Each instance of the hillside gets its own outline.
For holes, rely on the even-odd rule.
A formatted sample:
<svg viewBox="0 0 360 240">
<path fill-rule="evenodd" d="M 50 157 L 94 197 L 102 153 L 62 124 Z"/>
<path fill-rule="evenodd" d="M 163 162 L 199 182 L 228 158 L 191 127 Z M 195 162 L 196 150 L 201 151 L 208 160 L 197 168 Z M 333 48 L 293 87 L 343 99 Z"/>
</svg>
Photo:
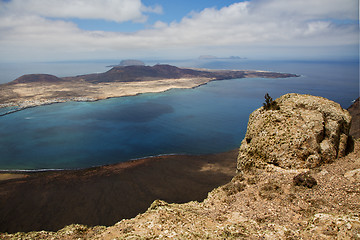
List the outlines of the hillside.
<svg viewBox="0 0 360 240">
<path fill-rule="evenodd" d="M 37 230 L 48 230 L 55 231 L 73 223 L 81 223 L 89 226 L 104 225 L 111 226 L 121 219 L 134 217 L 143 212 L 157 199 L 161 199 L 174 203 L 182 203 L 194 200 L 203 201 L 211 190 L 230 181 L 235 172 L 237 150 L 229 152 L 211 155 L 183 155 L 161 156 L 126 162 L 111 165 L 80 170 L 14 174 L 0 174 L 0 232 L 25 232 Z"/>
<path fill-rule="evenodd" d="M 259 77 L 278 78 L 295 77 L 298 75 L 292 74 L 256 71 L 236 70 L 199 70 L 183 68 L 179 68 L 175 66 L 158 64 L 153 66 L 137 65 L 116 66 L 108 71 L 103 73 L 89 74 L 70 77 L 59 78 L 55 76 L 47 74 L 28 74 L 20 77 L 9 83 L 9 85 L 23 83 L 37 83 L 35 82 L 48 83 L 65 82 L 69 81 L 74 82 L 79 81 L 83 81 L 91 83 L 114 82 L 150 81 L 162 79 L 198 78 L 206 78 L 218 80 L 242 78 L 255 74 Z"/>
<path fill-rule="evenodd" d="M 1 239 L 153 239 L 358 239 L 360 235 L 360 143 L 358 139 L 354 141 L 348 136 L 352 116 L 338 104 L 323 98 L 296 94 L 288 94 L 276 99 L 279 110 L 266 110 L 262 107 L 254 111 L 249 118 L 248 130 L 239 151 L 237 166 L 238 173 L 226 184 L 211 191 L 203 202 L 194 201 L 183 204 L 170 204 L 161 200 L 154 201 L 145 212 L 131 219 L 125 219 L 110 227 L 88 227 L 81 225 L 70 225 L 56 232 L 39 232 L 8 234 L 0 234 Z"/>
<path fill-rule="evenodd" d="M 189 78 L 200 77 L 213 78 L 214 73 L 208 72 L 199 71 L 188 69 L 184 69 L 169 65 L 142 66 L 138 65 L 132 65 L 130 66 L 119 66 L 115 67 L 104 73 L 84 75 L 78 76 L 74 78 L 66 78 L 66 80 L 83 80 L 87 82 L 95 83 L 106 82 L 122 82 L 145 81 L 149 81 L 159 79 L 168 79 Z M 238 75 L 243 77 L 243 73 L 239 71 Z M 224 77 L 226 76 L 224 73 Z"/>
<path fill-rule="evenodd" d="M 46 84 L 47 83 L 58 83 L 63 81 L 62 79 L 57 77 L 53 75 L 45 74 L 28 74 L 20 77 L 11 82 L 11 84 L 30 83 L 34 83 L 38 82 Z"/>
</svg>

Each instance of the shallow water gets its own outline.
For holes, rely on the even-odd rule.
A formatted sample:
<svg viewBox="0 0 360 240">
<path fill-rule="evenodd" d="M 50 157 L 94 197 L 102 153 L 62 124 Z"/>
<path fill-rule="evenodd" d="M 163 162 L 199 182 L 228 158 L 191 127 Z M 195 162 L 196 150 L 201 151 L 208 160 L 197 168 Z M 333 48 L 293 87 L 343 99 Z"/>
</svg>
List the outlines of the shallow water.
<svg viewBox="0 0 360 240">
<path fill-rule="evenodd" d="M 238 147 L 245 134 L 248 117 L 251 112 L 261 106 L 266 92 L 275 98 L 289 92 L 305 93 L 322 96 L 338 102 L 346 109 L 359 94 L 358 63 L 280 62 L 232 62 L 201 63 L 203 67 L 216 68 L 259 69 L 302 74 L 300 78 L 272 79 L 257 78 L 216 81 L 194 89 L 178 89 L 156 94 L 144 94 L 136 96 L 117 98 L 94 102 L 72 102 L 36 107 L 0 117 L 0 169 L 58 169 L 81 168 L 109 164 L 153 155 L 177 153 L 200 154 L 222 152 Z"/>
</svg>

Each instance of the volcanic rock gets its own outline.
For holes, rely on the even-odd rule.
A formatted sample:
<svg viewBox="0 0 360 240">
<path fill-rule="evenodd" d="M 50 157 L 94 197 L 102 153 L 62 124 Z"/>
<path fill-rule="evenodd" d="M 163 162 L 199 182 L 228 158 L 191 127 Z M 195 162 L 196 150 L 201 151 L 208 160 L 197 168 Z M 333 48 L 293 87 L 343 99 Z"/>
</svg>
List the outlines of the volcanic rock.
<svg viewBox="0 0 360 240">
<path fill-rule="evenodd" d="M 53 75 L 47 74 L 28 74 L 20 77 L 11 82 L 11 84 L 26 83 L 32 83 L 37 82 L 46 83 L 50 83 L 63 82 L 63 80 Z"/>
<path fill-rule="evenodd" d="M 292 94 L 287 94 L 275 100 L 280 108 L 279 110 L 266 110 L 262 107 L 256 110 L 250 115 L 246 135 L 241 145 L 238 158 L 237 167 L 237 171 L 245 171 L 249 170 L 253 167 L 263 168 L 270 164 L 286 169 L 313 168 L 325 163 L 329 163 L 337 158 L 345 155 L 348 140 L 351 118 L 350 114 L 338 104 L 327 99 L 308 95 Z"/>
<path fill-rule="evenodd" d="M 316 179 L 307 172 L 304 172 L 297 175 L 293 178 L 294 184 L 298 186 L 302 186 L 306 187 L 311 188 L 316 185 L 317 185 L 317 183 Z"/>
</svg>

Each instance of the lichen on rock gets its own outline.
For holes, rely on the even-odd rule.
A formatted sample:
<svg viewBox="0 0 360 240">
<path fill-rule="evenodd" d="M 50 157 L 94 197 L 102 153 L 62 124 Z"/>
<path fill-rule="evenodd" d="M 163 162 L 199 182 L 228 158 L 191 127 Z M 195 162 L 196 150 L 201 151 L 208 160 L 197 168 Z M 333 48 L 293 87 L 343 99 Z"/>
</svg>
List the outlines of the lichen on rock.
<svg viewBox="0 0 360 240">
<path fill-rule="evenodd" d="M 237 171 L 246 171 L 252 169 L 253 167 L 262 168 L 268 164 L 272 164 L 286 169 L 309 168 L 313 168 L 325 163 L 329 163 L 337 158 L 345 155 L 348 139 L 351 120 L 351 115 L 338 104 L 325 98 L 308 95 L 295 94 L 293 93 L 281 96 L 276 101 L 280 109 L 276 110 L 266 110 L 262 107 L 254 111 L 250 116 L 246 135 L 241 144 L 238 158 L 237 167 Z"/>
</svg>

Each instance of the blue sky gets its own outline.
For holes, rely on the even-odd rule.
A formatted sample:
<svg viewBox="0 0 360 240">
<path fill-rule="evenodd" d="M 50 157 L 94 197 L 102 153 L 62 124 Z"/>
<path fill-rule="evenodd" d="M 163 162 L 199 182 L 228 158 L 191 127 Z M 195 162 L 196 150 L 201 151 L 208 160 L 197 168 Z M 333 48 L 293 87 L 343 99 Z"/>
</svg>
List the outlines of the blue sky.
<svg viewBox="0 0 360 240">
<path fill-rule="evenodd" d="M 241 1 L 227 0 L 203 0 L 191 1 L 157 0 L 143 0 L 142 3 L 147 6 L 151 6 L 154 7 L 159 6 L 161 9 L 161 13 L 154 13 L 146 15 L 148 18 L 146 22 L 135 22 L 129 21 L 121 23 L 101 20 L 78 19 L 74 18 L 70 20 L 74 22 L 82 29 L 87 30 L 119 31 L 130 32 L 135 32 L 145 28 L 150 28 L 155 22 L 160 20 L 169 23 L 176 21 L 176 22 L 180 22 L 184 16 L 186 16 L 194 12 L 200 12 L 206 8 L 215 8 L 219 9 Z"/>
<path fill-rule="evenodd" d="M 173 59 L 196 58 L 200 55 L 213 55 L 221 57 L 234 56 L 246 57 L 252 59 L 341 59 L 358 58 L 359 32 L 359 0 L 303 0 L 299 1 L 279 0 L 252 0 L 246 1 L 210 0 L 75 0 L 1 0 L 0 5 L 0 62 L 111 59 L 137 58 L 142 59 Z"/>
</svg>

